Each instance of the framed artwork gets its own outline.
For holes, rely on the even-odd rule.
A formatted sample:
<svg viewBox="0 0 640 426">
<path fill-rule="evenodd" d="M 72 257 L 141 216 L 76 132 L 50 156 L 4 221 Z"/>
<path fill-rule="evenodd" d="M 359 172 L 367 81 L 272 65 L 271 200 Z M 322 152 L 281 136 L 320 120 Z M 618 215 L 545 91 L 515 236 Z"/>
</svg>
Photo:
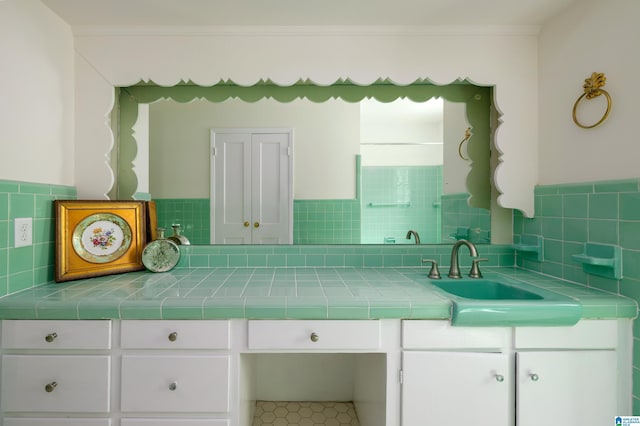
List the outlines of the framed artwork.
<svg viewBox="0 0 640 426">
<path fill-rule="evenodd" d="M 116 201 L 54 200 L 56 230 L 55 281 L 60 282 L 133 271 L 143 270 L 142 252 L 147 241 L 147 209 L 144 201 Z"/>
<path fill-rule="evenodd" d="M 157 214 L 157 210 L 155 201 L 146 201 L 147 211 L 147 236 L 149 242 L 156 240 L 158 238 L 157 231 L 158 225 Z"/>
</svg>

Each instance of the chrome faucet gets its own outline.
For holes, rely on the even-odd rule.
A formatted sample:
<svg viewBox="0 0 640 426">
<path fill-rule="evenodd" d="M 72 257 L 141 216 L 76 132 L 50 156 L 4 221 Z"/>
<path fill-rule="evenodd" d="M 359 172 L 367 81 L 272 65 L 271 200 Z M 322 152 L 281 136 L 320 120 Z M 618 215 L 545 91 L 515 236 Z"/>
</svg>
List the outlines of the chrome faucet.
<svg viewBox="0 0 640 426">
<path fill-rule="evenodd" d="M 406 239 L 411 239 L 411 235 L 413 235 L 415 240 L 415 244 L 420 244 L 420 239 L 419 235 L 416 231 L 412 230 L 409 230 L 406 236 Z"/>
<path fill-rule="evenodd" d="M 477 250 L 474 244 L 466 240 L 462 239 L 459 240 L 453 245 L 451 254 L 450 269 L 448 275 L 449 278 L 460 278 L 462 277 L 460 272 L 459 265 L 458 253 L 460 246 L 465 245 L 469 248 L 470 253 L 473 259 L 472 263 L 472 267 L 469 276 L 472 278 L 481 278 L 482 276 L 479 269 L 478 264 L 481 261 L 487 259 L 479 259 L 478 256 Z"/>
</svg>

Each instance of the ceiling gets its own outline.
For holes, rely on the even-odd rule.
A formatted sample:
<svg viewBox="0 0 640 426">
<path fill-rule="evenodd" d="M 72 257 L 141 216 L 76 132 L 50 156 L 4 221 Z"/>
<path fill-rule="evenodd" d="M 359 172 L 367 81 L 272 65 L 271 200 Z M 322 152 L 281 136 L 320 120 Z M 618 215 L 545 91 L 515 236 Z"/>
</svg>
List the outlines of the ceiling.
<svg viewBox="0 0 640 426">
<path fill-rule="evenodd" d="M 538 26 L 570 5 L 583 0 L 40 0 L 73 27 L 102 26 L 413 26 Z"/>
</svg>

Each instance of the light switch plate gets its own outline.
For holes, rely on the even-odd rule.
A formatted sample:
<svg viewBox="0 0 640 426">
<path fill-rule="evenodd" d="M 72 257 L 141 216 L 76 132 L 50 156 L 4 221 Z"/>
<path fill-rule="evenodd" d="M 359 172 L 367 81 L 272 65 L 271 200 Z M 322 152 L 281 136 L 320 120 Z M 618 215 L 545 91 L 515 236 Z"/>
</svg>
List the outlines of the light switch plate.
<svg viewBox="0 0 640 426">
<path fill-rule="evenodd" d="M 16 218 L 14 221 L 15 226 L 14 233 L 14 247 L 18 248 L 19 247 L 29 246 L 33 244 L 33 220 L 30 216 L 29 218 Z"/>
</svg>

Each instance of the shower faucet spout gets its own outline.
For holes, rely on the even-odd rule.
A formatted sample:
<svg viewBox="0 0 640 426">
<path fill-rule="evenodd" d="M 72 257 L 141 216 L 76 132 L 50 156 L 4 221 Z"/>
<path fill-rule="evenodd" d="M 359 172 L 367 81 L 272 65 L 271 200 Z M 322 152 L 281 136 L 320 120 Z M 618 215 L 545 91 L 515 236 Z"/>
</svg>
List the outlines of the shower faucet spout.
<svg viewBox="0 0 640 426">
<path fill-rule="evenodd" d="M 419 235 L 416 231 L 412 230 L 409 230 L 406 236 L 406 239 L 411 239 L 412 234 L 414 236 L 415 244 L 420 244 L 420 239 Z"/>
</svg>

